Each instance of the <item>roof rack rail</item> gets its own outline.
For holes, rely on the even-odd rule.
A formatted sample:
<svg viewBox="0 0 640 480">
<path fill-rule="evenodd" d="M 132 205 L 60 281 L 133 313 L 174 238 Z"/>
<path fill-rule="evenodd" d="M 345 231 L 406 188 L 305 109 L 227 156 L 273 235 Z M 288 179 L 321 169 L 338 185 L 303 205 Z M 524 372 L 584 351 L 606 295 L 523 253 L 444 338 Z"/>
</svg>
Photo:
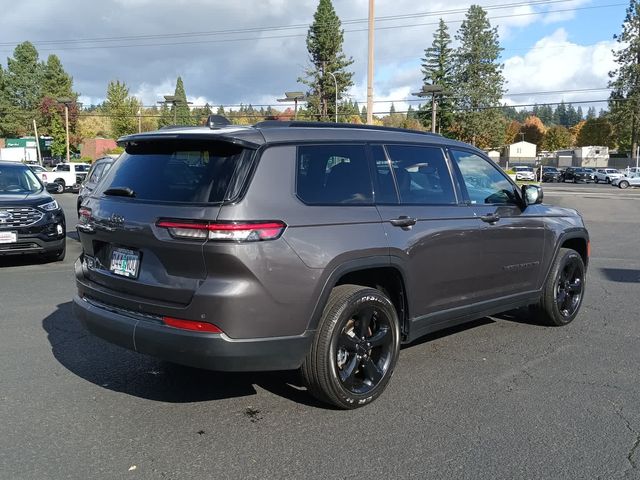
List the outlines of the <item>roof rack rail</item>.
<svg viewBox="0 0 640 480">
<path fill-rule="evenodd" d="M 255 124 L 254 127 L 258 129 L 279 128 L 287 127 L 296 128 L 342 128 L 368 130 L 375 130 L 395 132 L 399 132 L 428 135 L 433 136 L 442 136 L 439 134 L 430 132 L 415 130 L 401 128 L 372 125 L 355 124 L 347 123 L 323 122 L 301 121 L 287 121 L 267 120 Z"/>
<path fill-rule="evenodd" d="M 192 128 L 195 126 L 191 125 L 184 125 L 176 124 L 174 125 L 166 125 L 158 128 L 158 130 L 181 129 L 188 128 Z"/>
</svg>

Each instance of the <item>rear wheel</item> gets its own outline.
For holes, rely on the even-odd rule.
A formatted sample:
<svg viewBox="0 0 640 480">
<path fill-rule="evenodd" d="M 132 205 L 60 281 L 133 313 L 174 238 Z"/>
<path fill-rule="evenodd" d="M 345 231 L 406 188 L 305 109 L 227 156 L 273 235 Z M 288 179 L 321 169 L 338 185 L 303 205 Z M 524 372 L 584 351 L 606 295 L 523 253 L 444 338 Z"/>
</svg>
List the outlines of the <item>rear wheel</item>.
<svg viewBox="0 0 640 480">
<path fill-rule="evenodd" d="M 628 188 L 629 186 L 629 182 L 625 180 L 619 182 L 619 188 L 624 189 Z"/>
<path fill-rule="evenodd" d="M 342 285 L 333 289 L 324 310 L 314 342 L 301 367 L 302 376 L 310 393 L 320 400 L 344 409 L 352 409 L 360 407 L 375 400 L 386 388 L 396 364 L 400 348 L 400 328 L 397 313 L 389 298 L 379 290 L 355 285 Z"/>
<path fill-rule="evenodd" d="M 561 326 L 566 325 L 574 319 L 580 308 L 584 294 L 586 269 L 581 256 L 574 249 L 561 248 L 555 261 L 543 290 L 543 296 L 539 303 L 533 308 L 536 315 L 542 323 L 553 326 Z"/>
<path fill-rule="evenodd" d="M 57 179 L 53 182 L 57 185 L 57 188 L 56 193 L 64 193 L 65 187 L 66 189 L 66 184 L 64 180 L 62 179 Z"/>
</svg>

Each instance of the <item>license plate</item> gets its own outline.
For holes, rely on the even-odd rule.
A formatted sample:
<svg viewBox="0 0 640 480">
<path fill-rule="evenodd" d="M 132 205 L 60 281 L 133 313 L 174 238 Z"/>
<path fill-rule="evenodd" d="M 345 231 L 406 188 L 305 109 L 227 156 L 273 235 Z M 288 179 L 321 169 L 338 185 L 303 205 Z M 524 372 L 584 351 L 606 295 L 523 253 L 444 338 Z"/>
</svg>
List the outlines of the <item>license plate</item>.
<svg viewBox="0 0 640 480">
<path fill-rule="evenodd" d="M 115 274 L 129 278 L 137 278 L 139 269 L 140 260 L 140 256 L 139 252 L 122 248 L 114 248 L 112 251 L 111 258 L 110 271 Z"/>
<path fill-rule="evenodd" d="M 9 231 L 7 232 L 0 232 L 0 244 L 15 243 L 17 242 L 17 232 Z"/>
</svg>

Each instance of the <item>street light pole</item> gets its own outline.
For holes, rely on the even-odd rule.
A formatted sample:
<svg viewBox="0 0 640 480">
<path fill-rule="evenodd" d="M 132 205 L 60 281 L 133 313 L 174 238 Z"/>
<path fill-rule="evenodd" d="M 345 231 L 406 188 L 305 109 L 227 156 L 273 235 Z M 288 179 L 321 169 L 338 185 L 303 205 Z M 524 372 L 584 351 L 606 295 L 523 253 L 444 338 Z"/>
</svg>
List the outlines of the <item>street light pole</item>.
<svg viewBox="0 0 640 480">
<path fill-rule="evenodd" d="M 66 159 L 68 164 L 70 161 L 70 147 L 69 130 L 69 126 L 68 105 L 69 104 L 65 103 L 65 113 L 66 135 Z"/>
<path fill-rule="evenodd" d="M 436 85 L 423 85 L 421 92 L 412 93 L 412 95 L 419 97 L 425 97 L 430 93 L 432 97 L 432 122 L 431 129 L 432 133 L 436 133 L 436 110 L 437 106 L 436 99 L 436 94 L 442 94 L 444 91 L 443 87 Z"/>
<path fill-rule="evenodd" d="M 334 73 L 332 72 L 327 72 L 328 74 L 332 76 L 334 81 L 335 87 L 335 122 L 338 123 L 338 89 L 336 77 Z"/>
</svg>

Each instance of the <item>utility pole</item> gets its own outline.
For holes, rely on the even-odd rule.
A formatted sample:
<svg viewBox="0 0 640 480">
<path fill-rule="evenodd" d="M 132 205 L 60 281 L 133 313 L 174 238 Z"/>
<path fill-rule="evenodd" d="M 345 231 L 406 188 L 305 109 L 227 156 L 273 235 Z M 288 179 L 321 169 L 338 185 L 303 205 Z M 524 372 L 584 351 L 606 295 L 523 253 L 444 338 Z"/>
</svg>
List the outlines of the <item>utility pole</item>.
<svg viewBox="0 0 640 480">
<path fill-rule="evenodd" d="M 141 133 L 141 108 L 143 107 L 139 107 L 138 114 L 138 133 Z"/>
<path fill-rule="evenodd" d="M 69 104 L 65 103 L 65 115 L 66 137 L 66 159 L 68 164 L 70 161 L 70 149 L 69 130 L 69 126 L 68 105 Z"/>
<path fill-rule="evenodd" d="M 36 143 L 36 148 L 38 160 L 39 165 L 42 166 L 42 157 L 41 153 L 39 140 L 36 121 L 37 120 L 33 119 L 33 125 Z"/>
<path fill-rule="evenodd" d="M 327 72 L 327 74 L 331 75 L 333 78 L 335 86 L 335 122 L 338 123 L 338 89 L 336 77 L 334 73 L 332 72 Z"/>
<path fill-rule="evenodd" d="M 432 94 L 432 130 L 431 128 L 432 133 L 436 133 L 436 111 L 437 105 L 435 92 L 433 93 Z"/>
<path fill-rule="evenodd" d="M 369 0 L 368 32 L 368 60 L 367 83 L 367 125 L 373 125 L 373 88 L 374 66 L 374 21 L 375 17 L 374 10 L 374 0 Z"/>
</svg>

